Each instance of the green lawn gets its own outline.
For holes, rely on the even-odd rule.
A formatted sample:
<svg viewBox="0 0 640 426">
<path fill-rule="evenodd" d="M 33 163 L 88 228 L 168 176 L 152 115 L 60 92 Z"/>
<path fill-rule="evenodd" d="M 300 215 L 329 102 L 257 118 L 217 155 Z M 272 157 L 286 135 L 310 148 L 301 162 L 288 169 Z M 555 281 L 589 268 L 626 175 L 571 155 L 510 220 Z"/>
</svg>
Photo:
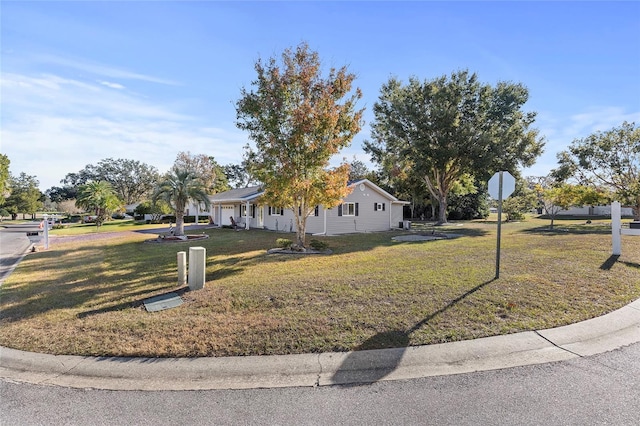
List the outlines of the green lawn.
<svg viewBox="0 0 640 426">
<path fill-rule="evenodd" d="M 113 220 L 106 222 L 101 227 L 96 227 L 95 223 L 84 223 L 62 224 L 63 228 L 59 229 L 59 225 L 50 230 L 51 235 L 79 235 L 95 233 L 117 232 L 124 231 L 133 231 L 147 229 L 164 228 L 168 228 L 169 224 L 147 224 L 129 219 L 130 220 Z"/>
<path fill-rule="evenodd" d="M 291 235 L 257 230 L 235 232 L 228 229 L 207 229 L 208 240 L 176 244 L 144 244 L 152 235 L 129 232 L 107 239 L 80 242 L 75 238 L 54 238 L 50 250 L 28 255 L 0 289 L 0 344 L 25 350 L 49 353 L 114 356 L 210 356 L 341 351 L 436 343 L 559 326 L 604 314 L 640 297 L 640 237 L 623 236 L 623 256 L 611 258 L 611 239 L 607 221 L 558 221 L 555 231 L 548 231 L 549 220 L 531 219 L 523 223 L 503 223 L 500 279 L 495 280 L 496 223 L 490 220 L 470 222 L 435 228 L 426 225 L 422 230 L 463 234 L 461 238 L 424 242 L 393 242 L 391 238 L 407 232 L 390 232 L 317 238 L 328 243 L 333 255 L 269 255 L 266 250 L 275 246 L 275 239 Z M 204 290 L 188 292 L 176 287 L 176 252 L 188 250 L 189 245 L 207 248 L 207 284 Z M 146 298 L 178 289 L 186 303 L 177 308 L 148 314 L 141 303 Z"/>
</svg>

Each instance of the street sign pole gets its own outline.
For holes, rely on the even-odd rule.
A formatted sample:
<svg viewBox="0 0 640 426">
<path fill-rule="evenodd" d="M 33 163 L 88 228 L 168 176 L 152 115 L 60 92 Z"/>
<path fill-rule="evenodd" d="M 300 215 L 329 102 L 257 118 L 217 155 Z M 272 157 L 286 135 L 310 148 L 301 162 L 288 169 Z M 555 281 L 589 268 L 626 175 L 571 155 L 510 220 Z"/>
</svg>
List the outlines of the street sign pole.
<svg viewBox="0 0 640 426">
<path fill-rule="evenodd" d="M 488 190 L 490 197 L 494 200 L 498 200 L 498 216 L 497 239 L 496 262 L 496 270 L 495 279 L 499 278 L 500 260 L 501 229 L 502 215 L 502 208 L 503 200 L 509 197 L 515 190 L 515 178 L 507 171 L 499 171 L 494 174 L 488 182 Z"/>
<path fill-rule="evenodd" d="M 503 189 L 503 172 L 501 171 L 499 172 L 498 195 L 498 213 L 497 236 L 496 264 L 495 280 L 499 278 L 500 267 L 501 233 L 501 225 L 502 207 L 503 195 L 502 197 Z"/>
</svg>

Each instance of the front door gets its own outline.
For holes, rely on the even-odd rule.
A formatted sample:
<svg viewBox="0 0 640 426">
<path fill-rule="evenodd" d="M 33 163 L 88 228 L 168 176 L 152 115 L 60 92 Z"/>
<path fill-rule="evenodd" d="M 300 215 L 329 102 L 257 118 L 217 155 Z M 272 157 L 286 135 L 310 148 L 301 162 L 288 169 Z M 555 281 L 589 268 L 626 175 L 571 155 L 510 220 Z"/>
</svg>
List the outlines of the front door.
<svg viewBox="0 0 640 426">
<path fill-rule="evenodd" d="M 258 210 L 258 228 L 263 228 L 264 226 L 264 206 L 256 206 L 256 207 Z"/>
</svg>

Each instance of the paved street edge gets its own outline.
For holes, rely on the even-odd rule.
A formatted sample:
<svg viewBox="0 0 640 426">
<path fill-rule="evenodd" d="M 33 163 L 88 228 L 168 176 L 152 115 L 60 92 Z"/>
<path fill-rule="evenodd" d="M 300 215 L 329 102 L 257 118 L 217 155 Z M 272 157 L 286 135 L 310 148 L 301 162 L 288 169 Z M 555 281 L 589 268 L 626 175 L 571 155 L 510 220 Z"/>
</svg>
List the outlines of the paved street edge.
<svg viewBox="0 0 640 426">
<path fill-rule="evenodd" d="M 342 353 L 206 358 L 148 358 L 92 357 L 41 354 L 0 347 L 0 377 L 13 381 L 80 388 L 91 388 L 115 390 L 189 390 L 291 387 L 371 383 L 382 380 L 396 380 L 484 371 L 567 360 L 606 352 L 640 342 L 640 298 L 629 305 L 603 316 L 563 327 L 433 345 Z"/>
</svg>

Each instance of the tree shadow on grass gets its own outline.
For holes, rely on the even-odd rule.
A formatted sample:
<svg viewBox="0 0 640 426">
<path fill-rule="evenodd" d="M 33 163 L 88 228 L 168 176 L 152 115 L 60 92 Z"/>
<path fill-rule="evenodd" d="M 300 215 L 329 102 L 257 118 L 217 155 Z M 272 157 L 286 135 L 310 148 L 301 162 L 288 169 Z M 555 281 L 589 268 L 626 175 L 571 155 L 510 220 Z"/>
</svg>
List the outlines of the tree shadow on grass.
<svg viewBox="0 0 640 426">
<path fill-rule="evenodd" d="M 610 234 L 611 232 L 610 228 L 596 227 L 597 226 L 591 227 L 580 225 L 565 225 L 557 224 L 552 228 L 548 225 L 520 230 L 519 232 L 526 234 L 534 234 L 548 236 L 555 236 L 571 234 L 573 235 L 578 234 L 578 235 L 593 234 Z"/>
<path fill-rule="evenodd" d="M 189 290 L 189 287 L 185 286 L 177 289 L 155 294 L 153 291 L 146 291 L 139 293 L 145 297 L 134 301 L 121 303 L 97 309 L 87 311 L 77 314 L 77 318 L 81 319 L 95 315 L 105 313 L 119 311 L 125 309 L 142 307 L 144 305 L 144 301 L 150 298 L 151 293 L 154 293 L 153 297 L 165 296 L 173 293 L 181 296 Z"/>
<path fill-rule="evenodd" d="M 52 311 L 80 308 L 88 302 L 99 300 L 99 306 L 107 310 L 115 310 L 115 306 L 123 307 L 131 305 L 133 299 L 167 289 L 175 285 L 165 280 L 172 269 L 164 263 L 159 264 L 155 258 L 151 265 L 132 255 L 125 249 L 128 244 L 115 244 L 107 249 L 96 247 L 97 243 L 73 248 L 55 247 L 48 251 L 38 252 L 28 256 L 21 261 L 21 268 L 33 277 L 28 280 L 19 274 L 15 282 L 5 283 L 0 290 L 1 304 L 0 320 L 4 323 L 17 322 Z"/>
<path fill-rule="evenodd" d="M 443 307 L 429 315 L 406 330 L 395 330 L 378 333 L 365 341 L 349 354 L 331 378 L 333 384 L 352 386 L 366 385 L 379 381 L 397 369 L 409 344 L 410 334 L 424 326 L 437 316 L 445 312 L 476 292 L 493 282 L 494 278 L 478 285 L 461 295 Z"/>
</svg>

